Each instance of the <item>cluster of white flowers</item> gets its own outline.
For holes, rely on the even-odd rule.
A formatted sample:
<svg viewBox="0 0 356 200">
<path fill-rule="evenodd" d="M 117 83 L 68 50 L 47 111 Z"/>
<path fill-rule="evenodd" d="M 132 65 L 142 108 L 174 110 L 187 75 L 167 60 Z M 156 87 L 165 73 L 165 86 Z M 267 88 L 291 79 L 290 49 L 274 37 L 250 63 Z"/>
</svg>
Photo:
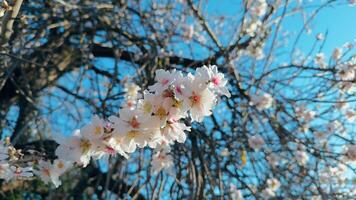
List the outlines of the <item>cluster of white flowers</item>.
<svg viewBox="0 0 356 200">
<path fill-rule="evenodd" d="M 185 131 L 190 131 L 190 128 L 182 121 L 190 117 L 192 121 L 200 122 L 207 116 L 212 114 L 212 110 L 217 101 L 219 96 L 224 95 L 229 97 L 230 93 L 226 87 L 227 81 L 222 73 L 218 72 L 217 66 L 204 66 L 197 69 L 195 75 L 190 73 L 185 76 L 180 72 L 175 70 L 171 71 L 157 70 L 155 79 L 156 83 L 143 92 L 143 98 L 137 93 L 140 89 L 136 84 L 126 84 L 126 96 L 124 106 L 119 112 L 119 116 L 110 116 L 108 120 L 104 120 L 95 115 L 90 123 L 80 129 L 75 131 L 71 137 L 56 136 L 55 140 L 60 144 L 55 153 L 59 159 L 52 164 L 49 162 L 41 161 L 36 172 L 44 182 L 53 182 L 57 187 L 60 183 L 58 177 L 70 166 L 75 163 L 84 167 L 88 165 L 91 159 L 99 159 L 106 155 L 114 155 L 119 154 L 126 158 L 138 148 L 143 148 L 147 146 L 156 150 L 151 162 L 152 168 L 152 172 L 156 173 L 162 170 L 171 170 L 173 166 L 173 159 L 169 152 L 169 146 L 175 142 L 184 143 L 186 139 L 186 135 Z"/>
<path fill-rule="evenodd" d="M 336 61 L 337 61 L 341 58 L 342 54 L 342 49 L 340 48 L 335 48 L 332 54 L 332 58 Z"/>
<path fill-rule="evenodd" d="M 353 145 L 349 145 L 345 147 L 344 151 L 345 157 L 345 159 L 347 162 L 356 163 L 356 146 L 354 143 Z"/>
<path fill-rule="evenodd" d="M 331 166 L 329 165 L 323 168 L 318 172 L 320 174 L 318 174 L 321 185 L 320 186 L 325 190 L 329 190 L 330 188 L 330 186 L 338 185 L 339 186 L 344 186 L 347 182 L 348 181 L 347 176 L 347 169 L 346 165 L 339 163 L 339 164 L 335 166 Z M 335 188 L 337 192 L 338 189 L 339 188 Z"/>
<path fill-rule="evenodd" d="M 354 82 L 355 82 L 356 78 L 356 57 L 353 57 L 351 60 L 345 63 L 339 65 L 338 72 L 338 74 L 337 74 L 340 80 L 339 83 L 340 90 L 347 93 L 352 93 L 356 91 L 356 86 Z"/>
<path fill-rule="evenodd" d="M 326 130 L 328 134 L 340 133 L 343 129 L 343 125 L 337 120 L 333 120 L 335 121 L 330 121 L 326 126 Z"/>
<path fill-rule="evenodd" d="M 231 96 L 226 86 L 227 82 L 223 74 L 218 72 L 217 65 L 198 68 L 195 75 L 190 73 L 185 76 L 180 72 L 174 71 L 157 70 L 155 79 L 156 83 L 143 92 L 143 99 L 139 93 L 141 88 L 131 83 L 125 83 L 125 101 L 118 116 L 111 116 L 106 120 L 94 115 L 90 123 L 75 131 L 71 137 L 67 137 L 55 134 L 54 138 L 59 145 L 54 154 L 59 158 L 52 162 L 40 159 L 37 163 L 28 162 L 20 166 L 11 164 L 11 160 L 17 160 L 22 153 L 0 141 L 0 179 L 10 180 L 28 178 L 34 174 L 47 184 L 52 182 L 57 188 L 61 183 L 59 177 L 75 164 L 84 167 L 88 165 L 91 159 L 98 159 L 107 156 L 119 154 L 126 158 L 138 148 L 150 147 L 155 149 L 152 159 L 152 172 L 156 173 L 162 170 L 173 172 L 173 157 L 169 154 L 171 145 L 175 142 L 184 143 L 186 139 L 186 131 L 191 131 L 189 127 L 182 121 L 189 118 L 193 121 L 201 122 L 205 117 L 211 115 L 213 107 L 217 102 L 220 95 Z"/>
<path fill-rule="evenodd" d="M 309 110 L 303 106 L 299 106 L 301 107 L 296 107 L 295 109 L 296 117 L 297 117 L 304 120 L 306 122 L 308 122 L 314 119 L 316 113 L 314 112 L 316 111 Z"/>
<path fill-rule="evenodd" d="M 249 2 L 250 5 L 252 2 L 252 5 L 249 10 L 251 14 L 251 15 L 260 17 L 266 14 L 267 8 L 268 8 L 268 4 L 267 4 L 266 0 L 255 0 L 257 1 Z"/>
<path fill-rule="evenodd" d="M 309 159 L 309 157 L 307 153 L 308 152 L 306 152 L 302 150 L 298 150 L 296 151 L 295 152 L 295 159 L 298 164 L 302 166 L 305 166 L 307 163 Z"/>
<path fill-rule="evenodd" d="M 250 104 L 256 106 L 257 109 L 261 111 L 261 110 L 270 108 L 272 106 L 273 102 L 273 97 L 269 94 L 266 93 L 262 95 L 249 95 L 251 96 L 251 100 Z"/>
<path fill-rule="evenodd" d="M 47 184 L 51 182 L 52 183 L 57 187 L 60 185 L 61 185 L 61 181 L 59 180 L 59 176 L 61 176 L 68 168 L 72 166 L 70 162 L 56 159 L 52 164 L 50 161 L 48 161 L 40 160 L 37 166 L 38 169 L 36 169 L 34 170 L 34 174 L 38 176 L 43 182 Z"/>
<path fill-rule="evenodd" d="M 246 2 L 246 6 L 248 10 L 249 15 L 245 18 L 242 24 L 242 34 L 244 34 L 254 39 L 249 43 L 249 45 L 246 49 L 242 50 L 239 51 L 239 54 L 244 55 L 251 57 L 252 57 L 257 60 L 260 60 L 264 58 L 264 43 L 259 40 L 257 36 L 263 36 L 267 25 L 263 24 L 262 17 L 266 14 L 268 7 L 267 1 L 265 0 L 258 0 L 252 1 L 250 0 Z"/>
<path fill-rule="evenodd" d="M 275 191 L 279 189 L 281 184 L 280 184 L 279 180 L 275 178 L 272 178 L 267 180 L 267 186 L 262 192 L 263 196 L 266 198 L 274 197 L 275 195 Z"/>
<path fill-rule="evenodd" d="M 243 200 L 244 198 L 242 193 L 241 190 L 240 190 L 235 186 L 237 185 L 231 184 L 230 183 L 230 187 L 231 199 L 234 200 Z"/>
<path fill-rule="evenodd" d="M 265 143 L 265 142 L 261 136 L 256 135 L 254 136 L 249 137 L 248 142 L 250 147 L 255 150 L 259 150 Z"/>
<path fill-rule="evenodd" d="M 172 156 L 168 154 L 170 149 L 169 148 L 165 148 L 161 150 L 159 150 L 153 155 L 151 164 L 152 170 L 151 170 L 153 174 L 157 173 L 164 169 L 170 174 L 173 175 L 173 158 Z"/>
<path fill-rule="evenodd" d="M 248 21 L 250 20 L 245 20 L 246 27 L 245 30 L 246 34 L 252 37 L 254 37 L 260 28 L 262 28 L 262 22 L 260 20 L 256 19 L 257 20 Z"/>
<path fill-rule="evenodd" d="M 19 152 L 11 146 L 8 145 L 1 141 L 0 142 L 0 179 L 4 179 L 5 181 L 21 179 L 25 179 L 33 176 L 32 169 L 32 167 L 26 163 L 26 166 L 21 166 L 13 164 L 14 161 L 18 160 Z"/>
<path fill-rule="evenodd" d="M 325 58 L 325 54 L 323 53 L 320 53 L 316 54 L 316 55 L 314 59 L 315 64 L 319 65 L 321 68 L 325 68 L 326 66 Z"/>
</svg>

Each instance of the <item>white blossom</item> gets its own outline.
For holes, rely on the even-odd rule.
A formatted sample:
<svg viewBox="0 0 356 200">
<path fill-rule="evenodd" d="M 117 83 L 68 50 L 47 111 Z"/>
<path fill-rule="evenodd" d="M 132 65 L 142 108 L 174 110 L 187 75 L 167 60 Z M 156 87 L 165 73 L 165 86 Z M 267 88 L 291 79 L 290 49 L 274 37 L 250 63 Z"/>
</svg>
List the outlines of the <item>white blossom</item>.
<svg viewBox="0 0 356 200">
<path fill-rule="evenodd" d="M 251 96 L 251 104 L 257 107 L 257 109 L 261 111 L 262 110 L 267 109 L 271 107 L 273 103 L 273 99 L 271 95 L 266 93 L 262 94 L 264 95 L 257 95 Z"/>
<path fill-rule="evenodd" d="M 324 35 L 322 33 L 319 33 L 316 35 L 316 39 L 319 40 L 324 40 Z"/>
<path fill-rule="evenodd" d="M 246 34 L 252 37 L 254 37 L 258 31 L 258 30 L 262 28 L 262 22 L 259 20 L 254 20 L 250 22 L 246 22 L 247 24 L 245 30 Z"/>
<path fill-rule="evenodd" d="M 309 159 L 309 157 L 307 153 L 305 151 L 297 150 L 295 153 L 295 158 L 298 164 L 302 166 L 305 166 L 307 163 Z"/>
<path fill-rule="evenodd" d="M 346 81 L 350 81 L 354 79 L 355 77 L 355 73 L 356 67 L 355 67 L 356 65 L 352 66 L 354 65 L 350 65 L 344 64 L 346 65 L 343 65 L 339 68 L 338 75 L 341 80 Z"/>
<path fill-rule="evenodd" d="M 314 62 L 322 68 L 325 68 L 326 66 L 325 60 L 325 56 L 324 53 L 320 53 L 316 54 L 314 61 Z"/>
<path fill-rule="evenodd" d="M 347 145 L 344 152 L 345 155 L 347 160 L 352 162 L 356 162 L 356 145 Z"/>
<path fill-rule="evenodd" d="M 356 111 L 352 109 L 347 110 L 345 111 L 345 115 L 346 119 L 350 122 L 355 122 L 356 118 Z"/>
<path fill-rule="evenodd" d="M 224 95 L 229 98 L 231 96 L 227 88 L 226 89 L 227 80 L 225 79 L 223 74 L 218 72 L 218 69 L 216 65 L 213 65 L 208 67 L 204 65 L 203 67 L 197 69 L 196 72 L 196 77 L 194 78 L 202 80 L 208 83 L 210 88 L 215 92 L 220 95 Z"/>
<path fill-rule="evenodd" d="M 9 177 L 9 179 L 14 179 L 14 180 L 26 178 L 32 177 L 33 175 L 32 170 L 33 172 L 33 168 L 29 166 L 28 167 L 24 167 L 10 166 L 10 170 L 8 175 Z"/>
<path fill-rule="evenodd" d="M 272 190 L 273 191 L 274 191 L 278 190 L 281 184 L 280 184 L 279 180 L 275 178 L 270 178 L 272 179 L 268 179 L 267 182 L 268 188 Z"/>
<path fill-rule="evenodd" d="M 265 143 L 262 137 L 257 135 L 249 137 L 248 142 L 250 147 L 255 150 L 259 150 Z"/>
<path fill-rule="evenodd" d="M 130 99 L 135 100 L 138 98 L 139 94 L 140 93 L 138 93 L 141 88 L 137 85 L 134 83 L 126 83 L 124 86 L 124 90 L 126 99 Z"/>
<path fill-rule="evenodd" d="M 342 49 L 340 48 L 335 48 L 332 55 L 332 58 L 336 61 L 340 59 L 342 55 Z"/>
<path fill-rule="evenodd" d="M 252 3 L 254 3 L 252 7 L 251 6 L 250 11 L 252 16 L 257 16 L 259 17 L 265 15 L 266 11 L 267 11 L 268 5 L 266 1 L 267 0 L 257 0 Z"/>
<path fill-rule="evenodd" d="M 40 160 L 38 164 L 38 170 L 34 170 L 34 174 L 40 178 L 45 184 L 52 183 L 57 187 L 61 185 L 61 181 L 59 179 L 60 174 L 56 171 L 54 167 L 51 163 L 50 161 L 46 161 Z"/>
<path fill-rule="evenodd" d="M 164 170 L 168 172 L 169 173 L 171 173 L 173 169 L 173 165 L 174 165 L 172 156 L 168 154 L 168 151 L 164 150 L 160 151 L 159 151 L 153 155 L 151 163 L 152 171 L 154 174 L 159 172 L 162 170 Z"/>
<path fill-rule="evenodd" d="M 74 133 L 71 137 L 67 137 L 57 138 L 56 142 L 60 144 L 57 148 L 55 152 L 56 156 L 60 159 L 78 163 L 79 164 L 83 165 L 83 167 L 85 167 L 89 164 L 91 156 L 94 154 L 95 150 L 93 142 L 91 140 L 81 133 L 79 129 L 74 132 Z"/>
<path fill-rule="evenodd" d="M 216 102 L 216 97 L 214 93 L 208 88 L 205 82 L 204 82 L 200 79 L 195 79 L 191 74 L 189 77 L 188 75 L 189 81 L 188 86 L 187 91 L 188 89 L 188 97 L 190 101 L 190 115 L 193 121 L 201 122 L 202 121 L 204 117 L 211 115 L 211 111 Z"/>
<path fill-rule="evenodd" d="M 244 198 L 242 193 L 241 190 L 237 189 L 237 188 L 234 184 L 230 184 L 230 191 L 232 200 L 243 200 Z"/>
<path fill-rule="evenodd" d="M 174 75 L 170 73 L 171 72 L 164 70 L 160 69 L 156 71 L 156 75 L 155 79 L 156 83 L 154 85 L 150 86 L 149 85 L 149 90 L 157 93 L 161 93 L 165 90 L 168 89 L 169 85 L 173 83 L 175 79 Z"/>
</svg>

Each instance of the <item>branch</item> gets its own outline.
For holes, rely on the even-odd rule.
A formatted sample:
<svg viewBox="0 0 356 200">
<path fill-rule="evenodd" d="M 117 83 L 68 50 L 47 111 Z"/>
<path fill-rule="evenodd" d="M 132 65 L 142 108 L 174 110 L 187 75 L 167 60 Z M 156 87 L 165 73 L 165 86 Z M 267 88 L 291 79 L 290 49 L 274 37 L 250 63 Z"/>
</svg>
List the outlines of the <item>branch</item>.
<svg viewBox="0 0 356 200">
<path fill-rule="evenodd" d="M 212 39 L 216 45 L 218 47 L 220 51 L 223 51 L 223 47 L 214 33 L 206 21 L 197 8 L 196 8 L 191 0 L 188 0 L 188 3 L 191 8 L 193 11 L 195 15 L 199 20 L 199 21 L 204 28 Z"/>
<path fill-rule="evenodd" d="M 137 55 L 133 52 L 122 50 L 124 51 L 120 51 L 120 54 L 116 54 L 114 49 L 110 47 L 106 47 L 99 45 L 96 44 L 92 46 L 91 51 L 95 57 L 109 57 L 113 58 L 118 57 L 122 60 L 130 62 L 141 65 L 144 63 L 146 59 L 141 58 L 141 59 L 137 58 Z M 210 59 L 200 60 L 196 60 L 187 58 L 183 58 L 178 56 L 168 56 L 164 58 L 161 58 L 165 60 L 170 64 L 181 65 L 185 67 L 192 67 L 199 66 L 204 64 L 208 64 L 210 61 Z"/>
<path fill-rule="evenodd" d="M 18 14 L 22 4 L 23 0 L 15 0 L 10 3 L 11 6 L 10 10 L 7 11 L 2 22 L 1 28 L 0 31 L 1 32 L 0 45 L 1 46 L 6 44 L 10 38 L 13 32 L 12 28 L 13 28 L 14 19 L 16 18 Z"/>
</svg>

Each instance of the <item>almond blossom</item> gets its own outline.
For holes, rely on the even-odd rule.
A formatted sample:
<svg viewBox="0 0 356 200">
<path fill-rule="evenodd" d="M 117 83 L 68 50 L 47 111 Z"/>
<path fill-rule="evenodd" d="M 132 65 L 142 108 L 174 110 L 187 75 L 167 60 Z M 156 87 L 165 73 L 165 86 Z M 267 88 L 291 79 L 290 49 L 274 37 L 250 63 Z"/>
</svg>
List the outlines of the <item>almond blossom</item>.
<svg viewBox="0 0 356 200">
<path fill-rule="evenodd" d="M 169 121 L 168 121 L 166 125 L 165 126 L 161 128 L 161 133 L 163 141 L 169 144 L 173 144 L 175 140 L 176 141 L 180 143 L 184 143 L 186 139 L 186 135 L 185 131 L 190 131 L 190 127 L 186 126 L 185 124 L 173 119 Z"/>
<path fill-rule="evenodd" d="M 336 61 L 340 59 L 342 55 L 342 49 L 340 48 L 335 48 L 332 55 L 332 58 Z"/>
<path fill-rule="evenodd" d="M 306 122 L 308 122 L 312 120 L 312 118 L 313 120 L 316 114 L 315 111 L 308 110 L 303 106 L 299 107 L 296 107 L 295 112 L 296 110 L 296 116 L 302 119 Z"/>
<path fill-rule="evenodd" d="M 309 159 L 309 158 L 308 154 L 304 151 L 300 150 L 297 150 L 295 153 L 295 158 L 298 164 L 302 166 L 305 166 L 307 163 Z"/>
<path fill-rule="evenodd" d="M 156 83 L 144 91 L 141 100 L 138 92 L 140 89 L 136 84 L 126 84 L 124 89 L 126 93 L 124 105 L 117 116 L 110 116 L 107 121 L 96 115 L 93 116 L 91 122 L 74 132 L 71 137 L 56 136 L 55 139 L 59 145 L 54 154 L 59 158 L 52 162 L 40 160 L 34 172 L 38 176 L 46 183 L 52 182 L 57 188 L 60 184 L 59 176 L 63 174 L 72 164 L 76 164 L 86 167 L 89 163 L 91 159 L 97 160 L 103 157 L 114 156 L 118 154 L 126 158 L 138 148 L 143 148 L 147 146 L 156 149 L 156 153 L 153 155 L 151 165 L 154 173 L 164 170 L 170 172 L 173 170 L 173 158 L 169 153 L 170 151 L 169 146 L 174 144 L 175 142 L 184 143 L 191 128 L 185 124 L 183 120 L 190 116 L 191 121 L 201 122 L 207 116 L 211 115 L 214 106 L 221 95 L 230 96 L 227 86 L 227 81 L 222 73 L 218 72 L 217 66 L 204 66 L 196 70 L 196 76 L 190 73 L 185 76 L 181 72 L 174 70 L 173 71 L 157 70 L 155 79 Z M 16 170 L 11 170 L 5 171 L 8 167 L 8 163 L 2 163 L 0 176 L 7 180 L 11 177 L 22 175 L 29 176 L 30 168 L 16 168 Z M 6 148 L 0 146 L 0 159 L 6 159 Z M 257 137 L 255 142 L 250 142 L 256 147 L 264 142 Z M 262 98 L 260 104 L 269 103 L 268 100 Z M 13 169 L 11 165 L 9 169 Z"/>
<path fill-rule="evenodd" d="M 173 163 L 174 165 L 172 156 L 168 154 L 168 150 L 161 150 L 163 151 L 159 151 L 153 155 L 151 163 L 153 173 L 155 174 L 161 171 L 162 170 L 166 170 L 164 171 L 170 172 L 172 171 Z"/>
<path fill-rule="evenodd" d="M 261 17 L 259 16 L 263 16 L 266 12 L 268 7 L 267 1 L 266 3 L 266 0 L 258 0 L 253 2 L 254 3 L 252 7 L 250 9 L 251 15 Z"/>
<path fill-rule="evenodd" d="M 55 169 L 51 163 L 50 161 L 46 161 L 40 160 L 38 164 L 38 170 L 35 170 L 34 173 L 36 176 L 40 177 L 40 178 L 45 184 L 52 183 L 57 187 L 60 185 L 61 185 L 61 181 L 59 180 L 59 176 L 60 174 L 55 171 Z"/>
<path fill-rule="evenodd" d="M 324 53 L 320 53 L 316 54 L 316 55 L 314 59 L 315 64 L 319 65 L 321 68 L 325 68 L 326 66 L 325 60 L 325 56 Z"/>
<path fill-rule="evenodd" d="M 266 93 L 262 94 L 264 95 L 257 95 L 251 96 L 251 104 L 255 106 L 256 106 L 257 109 L 261 111 L 262 110 L 267 109 L 271 107 L 273 103 L 273 99 L 271 95 Z"/>
<path fill-rule="evenodd" d="M 347 161 L 356 162 L 356 145 L 348 145 L 345 149 L 344 153 L 346 157 L 346 159 Z"/>
<path fill-rule="evenodd" d="M 213 65 L 208 67 L 204 65 L 203 67 L 197 69 L 196 79 L 200 79 L 208 83 L 210 88 L 218 94 L 221 95 L 223 95 L 229 98 L 231 96 L 230 93 L 226 87 L 227 81 L 224 77 L 224 74 L 218 72 L 218 69 L 216 65 Z"/>
<path fill-rule="evenodd" d="M 123 148 L 125 152 L 131 153 L 135 151 L 137 146 L 141 148 L 145 147 L 149 138 L 148 125 L 153 127 L 160 122 L 152 123 L 147 119 L 143 117 L 143 116 L 139 110 L 133 110 L 121 109 L 120 112 L 120 118 L 113 116 L 108 119 L 113 122 L 115 128 L 114 137 L 119 141 Z"/>
<path fill-rule="evenodd" d="M 134 83 L 126 83 L 124 86 L 124 90 L 126 99 L 136 100 L 138 98 L 139 94 L 138 92 L 141 88 L 137 85 Z"/>
<path fill-rule="evenodd" d="M 193 121 L 201 122 L 202 121 L 204 117 L 211 115 L 211 111 L 216 102 L 215 101 L 216 97 L 214 93 L 209 89 L 208 88 L 205 82 L 204 82 L 200 79 L 194 79 L 192 75 L 188 75 L 189 81 L 189 87 L 187 88 L 188 92 L 188 97 L 190 101 L 190 115 Z"/>
<path fill-rule="evenodd" d="M 267 186 L 262 192 L 263 196 L 268 198 L 276 196 L 275 191 L 279 189 L 280 185 L 280 183 L 277 179 L 273 178 L 267 180 Z"/>
<path fill-rule="evenodd" d="M 32 174 L 33 168 L 30 166 L 25 167 L 15 166 L 10 166 L 10 169 L 7 175 L 8 176 L 7 179 L 13 179 L 15 180 L 20 179 L 24 179 L 29 178 L 33 176 L 33 172 Z"/>
<path fill-rule="evenodd" d="M 74 133 L 73 136 L 65 138 L 63 137 L 60 139 L 57 138 L 56 141 L 60 144 L 58 147 L 55 152 L 56 156 L 60 159 L 70 161 L 82 165 L 85 167 L 89 164 L 91 156 L 94 154 L 94 145 L 89 138 L 85 137 L 85 134 L 84 136 L 78 128 Z"/>
<path fill-rule="evenodd" d="M 230 184 L 230 188 L 231 196 L 232 200 L 243 200 L 244 198 L 242 193 L 241 190 L 238 189 L 234 184 Z"/>
<path fill-rule="evenodd" d="M 165 90 L 168 89 L 169 85 L 173 83 L 175 79 L 174 74 L 171 73 L 171 72 L 160 69 L 156 71 L 156 75 L 155 79 L 156 83 L 154 85 L 150 86 L 149 85 L 149 90 L 157 93 L 161 93 Z"/>
<path fill-rule="evenodd" d="M 265 143 L 262 137 L 257 135 L 249 137 L 248 142 L 249 146 L 253 149 L 255 150 L 259 150 Z"/>
</svg>

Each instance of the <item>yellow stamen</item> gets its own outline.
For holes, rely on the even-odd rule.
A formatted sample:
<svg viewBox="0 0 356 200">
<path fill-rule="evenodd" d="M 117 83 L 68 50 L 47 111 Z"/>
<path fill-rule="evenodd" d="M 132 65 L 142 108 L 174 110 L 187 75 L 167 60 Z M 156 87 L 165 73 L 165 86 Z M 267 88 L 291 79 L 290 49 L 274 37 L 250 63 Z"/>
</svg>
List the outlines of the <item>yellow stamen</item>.
<svg viewBox="0 0 356 200">
<path fill-rule="evenodd" d="M 94 130 L 94 133 L 97 135 L 101 134 L 101 127 L 100 126 L 96 126 Z"/>
<path fill-rule="evenodd" d="M 159 107 L 155 114 L 158 116 L 159 116 L 160 119 L 162 119 L 166 116 L 167 116 L 166 110 L 164 108 L 160 107 Z"/>
<path fill-rule="evenodd" d="M 150 102 L 146 101 L 145 101 L 143 105 L 143 111 L 146 113 L 150 113 L 152 109 L 152 106 Z"/>
<path fill-rule="evenodd" d="M 63 162 L 58 162 L 57 164 L 57 168 L 60 169 L 64 168 L 64 166 Z"/>
<path fill-rule="evenodd" d="M 134 139 L 135 138 L 139 135 L 139 131 L 133 130 L 131 132 L 130 130 L 127 134 L 127 137 L 130 139 Z"/>
<path fill-rule="evenodd" d="M 89 140 L 83 139 L 80 141 L 80 147 L 82 151 L 83 154 L 87 153 L 89 150 L 91 146 L 91 144 Z"/>
</svg>

